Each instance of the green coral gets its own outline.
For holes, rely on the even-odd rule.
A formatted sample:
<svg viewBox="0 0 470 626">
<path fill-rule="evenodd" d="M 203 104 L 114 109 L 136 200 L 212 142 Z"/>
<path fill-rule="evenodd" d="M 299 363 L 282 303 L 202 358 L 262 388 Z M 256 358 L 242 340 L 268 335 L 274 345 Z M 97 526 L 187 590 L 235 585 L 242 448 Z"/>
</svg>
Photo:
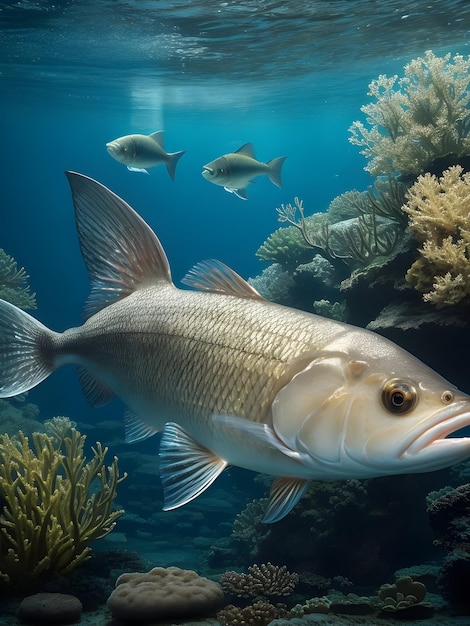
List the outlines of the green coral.
<svg viewBox="0 0 470 626">
<path fill-rule="evenodd" d="M 18 268 L 16 261 L 3 250 L 0 247 L 0 298 L 9 302 L 23 309 L 32 309 L 36 308 L 35 294 L 30 292 L 30 288 L 27 283 L 28 276 L 24 268 Z"/>
<path fill-rule="evenodd" d="M 262 260 L 271 261 L 290 269 L 294 269 L 299 265 L 311 261 L 316 252 L 305 241 L 300 230 L 293 225 L 292 226 L 280 228 L 273 232 L 259 248 L 255 254 Z M 324 214 L 316 214 L 309 219 L 309 227 L 314 230 L 314 223 L 319 225 L 324 222 Z"/>
<path fill-rule="evenodd" d="M 421 242 L 420 255 L 407 272 L 406 280 L 423 294 L 424 301 L 433 303 L 437 308 L 453 306 L 469 306 L 470 299 L 470 173 L 463 173 L 462 166 L 453 166 L 446 170 L 440 178 L 428 173 L 419 177 L 415 184 L 409 190 L 407 204 L 403 207 L 409 216 L 411 230 L 416 239 Z"/>
<path fill-rule="evenodd" d="M 365 266 L 378 256 L 390 256 L 396 248 L 404 229 L 403 213 L 400 208 L 404 197 L 404 187 L 389 181 L 388 185 L 375 186 L 362 193 L 355 191 L 344 194 L 333 201 L 327 213 L 316 213 L 305 218 L 303 202 L 296 197 L 293 204 L 282 205 L 278 209 L 279 221 L 290 223 L 289 227 L 279 229 L 271 235 L 256 254 L 265 260 L 274 260 L 287 266 L 296 267 L 307 262 L 301 258 L 301 254 L 307 256 L 306 250 L 310 249 L 310 259 L 317 254 L 324 258 L 338 271 L 338 275 L 344 277 L 348 272 L 348 267 Z M 348 214 L 354 216 L 345 219 Z"/>
<path fill-rule="evenodd" d="M 366 116 L 367 126 L 356 120 L 349 129 L 351 133 L 350 142 L 361 147 L 361 152 L 369 161 L 365 169 L 374 176 L 397 173 L 415 176 L 426 171 L 433 160 L 450 154 L 461 156 L 470 154 L 470 57 L 465 58 L 461 55 L 437 57 L 432 51 L 427 51 L 424 56 L 413 60 L 404 67 L 404 77 L 381 75 L 370 83 L 368 95 L 376 100 L 360 108 Z"/>
<path fill-rule="evenodd" d="M 92 448 L 93 458 L 87 462 L 84 452 L 85 436 L 80 433 L 67 418 L 54 418 L 49 424 L 49 434 L 33 432 L 32 441 L 20 431 L 16 437 L 5 434 L 0 435 L 0 496 L 4 503 L 0 518 L 0 578 L 11 587 L 27 588 L 46 572 L 69 573 L 89 557 L 91 550 L 90 543 L 107 535 L 113 528 L 123 510 L 112 510 L 117 486 L 126 476 L 120 476 L 116 456 L 109 468 L 103 464 L 107 450 L 98 443 Z"/>
</svg>

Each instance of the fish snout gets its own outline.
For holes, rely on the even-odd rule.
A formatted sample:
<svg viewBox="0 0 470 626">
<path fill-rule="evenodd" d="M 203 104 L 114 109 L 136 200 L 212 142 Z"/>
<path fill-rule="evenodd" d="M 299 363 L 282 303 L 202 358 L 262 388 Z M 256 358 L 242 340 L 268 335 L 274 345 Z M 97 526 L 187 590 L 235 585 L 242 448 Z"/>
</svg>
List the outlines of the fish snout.
<svg viewBox="0 0 470 626">
<path fill-rule="evenodd" d="M 112 141 L 107 143 L 106 144 L 107 151 L 112 155 L 115 154 L 119 152 L 120 148 L 119 142 L 115 141 Z"/>
<path fill-rule="evenodd" d="M 215 175 L 215 170 L 211 167 L 207 165 L 204 165 L 203 167 L 202 176 L 206 178 L 209 178 Z"/>
</svg>

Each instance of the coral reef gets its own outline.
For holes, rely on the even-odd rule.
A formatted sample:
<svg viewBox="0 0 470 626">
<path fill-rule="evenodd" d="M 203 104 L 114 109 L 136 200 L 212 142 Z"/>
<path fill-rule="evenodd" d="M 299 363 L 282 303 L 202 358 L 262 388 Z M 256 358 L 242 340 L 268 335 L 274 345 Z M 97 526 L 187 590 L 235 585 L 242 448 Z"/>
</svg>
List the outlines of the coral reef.
<svg viewBox="0 0 470 626">
<path fill-rule="evenodd" d="M 190 617 L 202 615 L 209 615 L 222 606 L 224 597 L 221 587 L 212 581 L 200 576 L 196 572 L 175 567 L 164 568 L 156 567 L 148 572 L 142 573 L 124 573 L 117 579 L 115 588 L 107 602 L 109 608 L 117 619 L 134 622 L 147 622 L 171 618 Z"/>
<path fill-rule="evenodd" d="M 291 305 L 345 321 L 354 315 L 354 307 L 359 299 L 351 288 L 362 281 L 369 290 L 385 291 L 381 283 L 386 268 L 387 296 L 365 298 L 370 303 L 385 306 L 390 291 L 395 295 L 397 284 L 404 283 L 403 273 L 415 259 L 415 253 L 410 258 L 411 238 L 404 233 L 408 217 L 401 207 L 404 203 L 406 187 L 394 178 L 377 181 L 364 192 L 353 191 L 344 193 L 333 200 L 325 213 L 316 213 L 306 217 L 302 200 L 295 198 L 293 204 L 281 205 L 277 210 L 279 221 L 290 224 L 274 232 L 258 250 L 257 255 L 264 260 L 277 261 L 274 265 L 264 270 L 261 276 L 251 280 L 255 286 L 259 284 L 262 293 L 278 302 Z M 404 256 L 410 257 L 404 267 L 401 261 Z M 396 271 L 390 273 L 391 266 L 396 260 Z M 365 321 L 364 325 L 372 319 L 370 315 Z M 335 306 L 328 306 L 327 302 L 333 302 Z M 354 319 L 354 323 L 363 323 Z"/>
<path fill-rule="evenodd" d="M 355 121 L 350 128 L 350 142 L 362 148 L 361 152 L 369 161 L 365 169 L 374 176 L 398 173 L 409 176 L 415 176 L 428 170 L 434 160 L 448 155 L 465 156 L 470 154 L 470 112 L 468 107 L 470 102 L 470 57 L 466 58 L 461 55 L 437 57 L 432 51 L 427 51 L 424 56 L 416 58 L 405 66 L 403 77 L 381 75 L 370 83 L 368 94 L 376 100 L 360 108 L 366 116 L 367 127 L 361 121 Z"/>
<path fill-rule="evenodd" d="M 459 165 L 448 168 L 440 178 L 428 173 L 418 178 L 407 194 L 407 202 L 403 209 L 410 217 L 410 228 L 415 237 L 422 245 L 419 251 L 420 255 L 407 272 L 406 280 L 423 294 L 423 300 L 434 304 L 438 308 L 453 306 L 468 306 L 470 299 L 470 173 L 464 173 L 462 167 Z"/>
<path fill-rule="evenodd" d="M 260 523 L 263 507 L 254 500 L 236 519 L 230 539 L 237 549 L 235 564 L 245 566 L 246 562 L 268 562 L 284 566 L 300 575 L 298 591 L 302 593 L 323 592 L 332 584 L 337 588 L 344 588 L 351 585 L 373 585 L 379 576 L 384 581 L 398 568 L 408 564 L 411 558 L 417 562 L 432 549 L 431 530 L 422 504 L 429 489 L 429 476 L 416 476 L 378 478 L 373 480 L 315 481 L 290 515 L 272 526 Z"/>
<path fill-rule="evenodd" d="M 349 190 L 332 200 L 326 211 L 306 216 L 302 200 L 298 198 L 277 208 L 278 219 L 287 226 L 276 230 L 256 252 L 261 259 L 279 263 L 285 271 L 280 284 L 290 286 L 281 293 L 273 276 L 274 291 L 279 302 L 380 331 L 399 344 L 402 336 L 396 329 L 440 331 L 446 338 L 452 327 L 466 327 L 465 312 L 470 303 L 470 245 L 468 177 L 463 171 L 470 170 L 470 57 L 446 54 L 440 57 L 429 51 L 405 65 L 403 77 L 381 75 L 369 85 L 369 93 L 375 100 L 361 108 L 368 118 L 366 123 L 355 121 L 351 127 L 350 141 L 361 148 L 369 162 L 366 168 L 376 179 L 366 191 Z M 265 270 L 264 282 L 268 283 L 272 276 Z"/>
<path fill-rule="evenodd" d="M 430 522 L 435 535 L 435 544 L 440 546 L 447 552 L 437 579 L 437 583 L 444 598 L 461 607 L 469 608 L 470 602 L 468 591 L 470 583 L 470 484 L 468 483 L 453 489 L 444 489 L 429 499 L 427 510 Z"/>
<path fill-rule="evenodd" d="M 282 303 L 288 300 L 290 289 L 296 284 L 291 274 L 279 263 L 273 263 L 262 271 L 262 274 L 254 278 L 249 278 L 248 281 L 264 298 L 274 302 Z"/>
<path fill-rule="evenodd" d="M 406 222 L 400 209 L 404 195 L 404 187 L 390 179 L 387 187 L 384 183 L 363 193 L 353 192 L 345 194 L 334 203 L 332 212 L 317 213 L 305 218 L 303 201 L 296 197 L 293 204 L 282 205 L 277 210 L 279 222 L 289 222 L 290 236 L 298 242 L 298 237 L 290 229 L 295 228 L 302 237 L 302 248 L 307 247 L 328 261 L 337 271 L 340 276 L 347 275 L 347 266 L 367 265 L 374 258 L 380 256 L 389 256 L 396 247 Z M 281 252 L 286 259 L 285 234 L 279 228 L 258 251 L 256 255 L 265 260 L 273 260 L 273 251 Z M 289 260 L 289 265 L 293 265 L 299 258 L 292 255 Z M 275 240 L 281 236 L 285 239 L 283 247 Z M 269 249 L 270 255 L 265 254 Z"/>
<path fill-rule="evenodd" d="M 97 443 L 91 460 L 87 462 L 84 453 L 85 436 L 80 434 L 67 418 L 55 418 L 49 422 L 49 433 L 32 433 L 32 447 L 28 438 L 20 431 L 17 436 L 0 435 L 0 495 L 4 503 L 0 519 L 0 546 L 1 564 L 0 577 L 8 587 L 26 588 L 36 582 L 40 574 L 57 572 L 67 574 L 89 557 L 91 550 L 90 543 L 107 535 L 114 527 L 117 519 L 124 511 L 112 509 L 117 486 L 126 476 L 119 476 L 116 456 L 108 469 L 103 463 L 108 449 Z"/>
<path fill-rule="evenodd" d="M 293 592 L 300 577 L 295 573 L 290 573 L 285 566 L 276 566 L 269 563 L 258 565 L 254 564 L 248 568 L 248 574 L 231 571 L 226 572 L 221 576 L 220 581 L 222 588 L 225 592 L 238 597 L 267 598 L 274 596 L 285 596 L 289 595 Z"/>
<path fill-rule="evenodd" d="M 0 298 L 5 300 L 21 308 L 28 309 L 36 309 L 36 303 L 35 294 L 30 292 L 30 288 L 27 283 L 28 276 L 24 268 L 18 268 L 16 261 L 3 250 L 0 247 Z"/>
</svg>

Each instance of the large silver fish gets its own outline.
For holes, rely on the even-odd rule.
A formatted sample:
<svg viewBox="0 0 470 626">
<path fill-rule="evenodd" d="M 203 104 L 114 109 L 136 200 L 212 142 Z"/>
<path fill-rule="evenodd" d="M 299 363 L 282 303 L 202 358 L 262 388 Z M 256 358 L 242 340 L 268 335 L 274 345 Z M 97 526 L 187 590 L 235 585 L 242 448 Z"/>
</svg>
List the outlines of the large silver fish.
<svg viewBox="0 0 470 626">
<path fill-rule="evenodd" d="M 255 159 L 253 144 L 247 142 L 234 153 L 226 154 L 218 158 L 203 166 L 202 176 L 211 183 L 221 186 L 227 191 L 234 194 L 241 199 L 247 200 L 246 188 L 252 181 L 254 177 L 262 175 L 267 175 L 271 182 L 277 186 L 282 188 L 281 175 L 281 169 L 286 157 L 279 157 L 271 160 L 267 163 L 263 163 Z"/>
<path fill-rule="evenodd" d="M 137 441 L 163 430 L 159 456 L 166 510 L 183 505 L 202 493 L 230 464 L 280 477 L 274 481 L 264 521 L 273 522 L 287 514 L 300 498 L 311 479 L 347 479 L 436 470 L 470 457 L 470 437 L 445 437 L 470 424 L 470 398 L 395 344 L 369 331 L 266 301 L 236 273 L 218 261 L 206 261 L 193 268 L 183 281 L 193 289 L 177 289 L 172 282 L 167 258 L 157 236 L 130 206 L 100 183 L 77 173 L 67 173 L 73 196 L 79 240 L 93 288 L 85 309 L 89 319 L 81 326 L 61 333 L 51 331 L 27 313 L 6 302 L 0 302 L 0 397 L 9 397 L 30 390 L 57 368 L 68 363 L 78 364 L 84 393 L 95 404 L 103 404 L 114 392 L 127 404 L 133 416 L 127 419 L 127 441 Z"/>
<path fill-rule="evenodd" d="M 120 137 L 106 144 L 107 151 L 115 160 L 126 165 L 129 171 L 148 173 L 146 168 L 149 168 L 164 163 L 172 180 L 174 180 L 177 161 L 186 153 L 182 151 L 171 153 L 167 153 L 164 148 L 164 131 L 159 131 L 149 135 L 135 134 Z"/>
</svg>

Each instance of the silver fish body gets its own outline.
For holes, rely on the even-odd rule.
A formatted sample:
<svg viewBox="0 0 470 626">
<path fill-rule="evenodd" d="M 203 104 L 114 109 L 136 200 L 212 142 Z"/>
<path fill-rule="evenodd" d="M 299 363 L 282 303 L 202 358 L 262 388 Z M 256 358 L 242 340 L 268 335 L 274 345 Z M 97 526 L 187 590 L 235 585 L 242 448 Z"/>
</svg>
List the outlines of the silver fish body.
<svg viewBox="0 0 470 626">
<path fill-rule="evenodd" d="M 89 318 L 82 326 L 55 334 L 26 313 L 5 302 L 0 303 L 0 397 L 8 397 L 29 390 L 62 364 L 77 363 L 84 392 L 94 404 L 103 404 L 115 392 L 127 405 L 132 415 L 127 420 L 127 441 L 136 441 L 163 430 L 160 448 L 160 464 L 166 510 L 181 506 L 203 492 L 229 464 L 275 476 L 265 521 L 272 522 L 284 516 L 298 501 L 311 479 L 360 478 L 440 469 L 470 456 L 470 437 L 446 437 L 470 424 L 470 399 L 414 357 L 386 339 L 365 330 L 266 301 L 236 273 L 217 261 L 201 262 L 183 279 L 192 289 L 177 289 L 172 283 L 167 258 L 155 234 L 125 202 L 97 182 L 78 174 L 69 173 L 81 247 L 93 287 L 86 309 Z"/>
<path fill-rule="evenodd" d="M 174 181 L 176 165 L 185 152 L 182 151 L 171 153 L 166 152 L 164 148 L 164 131 L 159 131 L 149 135 L 137 134 L 133 134 L 120 137 L 106 144 L 107 151 L 115 160 L 127 166 L 130 171 L 135 171 L 147 173 L 147 168 L 153 167 L 160 164 L 165 164 L 168 172 L 172 180 Z"/>
<path fill-rule="evenodd" d="M 246 188 L 252 181 L 254 177 L 262 175 L 267 175 L 271 182 L 277 186 L 282 188 L 281 170 L 286 157 L 280 157 L 273 159 L 267 163 L 262 163 L 255 158 L 253 146 L 250 142 L 242 146 L 234 153 L 226 154 L 218 158 L 203 166 L 202 176 L 207 180 L 216 185 L 223 186 L 226 191 L 233 193 L 241 199 L 246 200 L 247 198 Z"/>
</svg>

